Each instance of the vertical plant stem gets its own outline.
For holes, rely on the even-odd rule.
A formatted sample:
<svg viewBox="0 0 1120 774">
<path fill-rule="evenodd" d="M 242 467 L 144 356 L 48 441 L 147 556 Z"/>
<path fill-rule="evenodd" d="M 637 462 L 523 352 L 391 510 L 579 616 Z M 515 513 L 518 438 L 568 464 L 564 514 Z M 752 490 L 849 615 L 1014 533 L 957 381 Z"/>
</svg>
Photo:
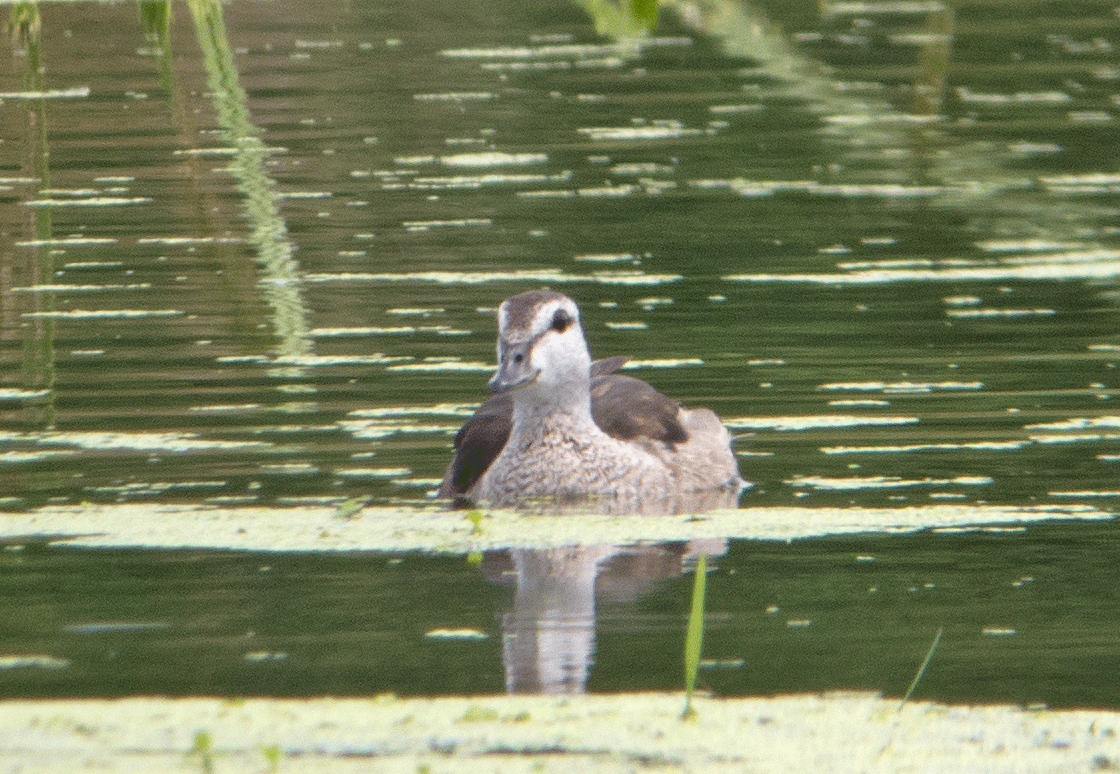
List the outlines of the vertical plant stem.
<svg viewBox="0 0 1120 774">
<path fill-rule="evenodd" d="M 918 683 L 926 670 L 939 643 L 943 632 L 943 627 L 939 627 L 937 631 L 934 639 L 924 659 L 911 682 L 907 691 L 897 707 L 896 711 L 900 710 L 905 703 L 912 695 Z"/>
<path fill-rule="evenodd" d="M 706 555 L 701 554 L 697 562 L 694 579 L 690 612 L 685 642 L 684 657 L 686 703 L 681 719 L 690 719 L 696 716 L 692 705 L 692 699 L 701 655 L 704 624 L 704 605 L 706 582 Z"/>
</svg>

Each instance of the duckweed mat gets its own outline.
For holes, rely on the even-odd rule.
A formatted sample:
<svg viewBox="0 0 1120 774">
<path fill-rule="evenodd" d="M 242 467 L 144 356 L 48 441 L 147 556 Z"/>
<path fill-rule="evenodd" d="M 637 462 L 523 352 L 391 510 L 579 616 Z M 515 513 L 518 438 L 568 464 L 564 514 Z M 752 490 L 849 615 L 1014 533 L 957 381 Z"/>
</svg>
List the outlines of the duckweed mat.
<svg viewBox="0 0 1120 774">
<path fill-rule="evenodd" d="M 1031 523 L 1065 520 L 1103 520 L 1115 515 L 1087 506 L 1010 507 L 981 505 L 944 505 L 898 508 L 746 508 L 693 515 L 664 516 L 526 513 L 510 511 L 483 511 L 473 519 L 465 512 L 434 508 L 372 507 L 353 512 L 342 508 L 318 506 L 255 507 L 116 505 L 49 506 L 31 512 L 0 514 L 0 541 L 11 544 L 22 540 L 61 541 L 69 545 L 90 547 L 272 551 L 373 551 L 459 554 L 512 547 L 534 548 L 707 539 L 744 539 L 783 541 L 859 533 L 901 533 L 928 530 L 1017 529 Z"/>
<path fill-rule="evenodd" d="M 945 771 L 1034 773 L 1115 770 L 1120 764 L 1120 713 L 1112 711 L 1056 711 L 1000 706 L 971 707 L 891 700 L 863 692 L 736 699 L 695 698 L 695 719 L 681 720 L 683 695 L 659 693 L 560 697 L 493 696 L 404 699 L 398 697 L 224 700 L 219 698 L 19 701 L 0 701 L 0 769 L 31 774 L 84 771 L 113 772 L 457 772 L 629 772 L 649 768 L 662 772 L 921 772 Z"/>
</svg>

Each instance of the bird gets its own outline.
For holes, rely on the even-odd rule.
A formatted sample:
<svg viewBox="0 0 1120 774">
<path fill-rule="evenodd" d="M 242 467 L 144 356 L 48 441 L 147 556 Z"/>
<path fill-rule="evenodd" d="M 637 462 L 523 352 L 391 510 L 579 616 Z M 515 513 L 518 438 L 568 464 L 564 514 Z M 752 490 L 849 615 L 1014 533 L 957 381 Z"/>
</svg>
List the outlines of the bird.
<svg viewBox="0 0 1120 774">
<path fill-rule="evenodd" d="M 677 512 L 736 504 L 743 486 L 727 429 L 713 412 L 704 408 L 687 409 L 639 379 L 615 373 L 629 358 L 620 356 L 592 362 L 576 301 L 558 291 L 545 289 L 525 291 L 504 300 L 498 310 L 497 371 L 487 385 L 494 396 L 482 403 L 455 435 L 455 453 L 436 495 L 466 507 L 482 502 L 497 507 L 514 506 L 534 498 L 557 498 L 565 501 L 594 499 L 611 512 Z"/>
</svg>

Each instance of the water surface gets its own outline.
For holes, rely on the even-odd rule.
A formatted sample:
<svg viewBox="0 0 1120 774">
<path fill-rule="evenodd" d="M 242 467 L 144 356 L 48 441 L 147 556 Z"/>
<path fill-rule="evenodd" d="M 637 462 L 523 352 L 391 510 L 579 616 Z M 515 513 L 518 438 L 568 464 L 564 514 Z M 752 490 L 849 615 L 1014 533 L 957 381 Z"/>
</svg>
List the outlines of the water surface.
<svg viewBox="0 0 1120 774">
<path fill-rule="evenodd" d="M 6 695 L 268 695 L 564 692 L 680 689 L 683 639 L 692 584 L 680 568 L 700 551 L 712 553 L 701 687 L 728 696 L 860 688 L 902 696 L 939 628 L 943 635 L 917 696 L 948 701 L 1043 703 L 1052 706 L 1116 706 L 1120 657 L 1115 645 L 1118 603 L 1109 556 L 1097 550 L 1113 541 L 1111 524 L 890 536 L 848 537 L 788 544 L 737 542 L 722 550 L 710 543 L 487 552 L 478 566 L 450 557 L 316 554 L 271 555 L 190 551 L 81 550 L 32 544 L 0 556 L 5 592 L 2 607 L 0 689 Z"/>
<path fill-rule="evenodd" d="M 506 295 L 547 284 L 578 299 L 594 355 L 630 354 L 636 374 L 685 403 L 712 406 L 733 428 L 744 477 L 755 483 L 741 505 L 1070 504 L 1117 509 L 1120 417 L 1114 407 L 1120 353 L 1116 16 L 1111 4 L 664 4 L 656 32 L 638 43 L 612 37 L 619 27 L 572 4 L 259 3 L 246 0 L 225 6 L 67 3 L 14 11 L 18 31 L 0 70 L 0 502 L 10 512 L 76 503 L 299 504 L 424 504 L 444 471 L 453 433 L 480 399 L 493 362 L 494 309 Z M 412 643 L 422 666 L 353 672 L 372 646 L 366 640 L 343 668 L 290 675 L 292 641 L 258 647 L 229 638 L 206 651 L 207 628 L 167 614 L 192 598 L 206 617 L 233 619 L 222 638 L 269 630 L 281 618 L 252 592 L 276 557 L 96 553 L 42 548 L 32 574 L 14 551 L 4 595 L 18 610 L 32 587 L 52 612 L 10 624 L 3 650 L 60 659 L 14 666 L 8 693 L 149 691 L 282 692 L 499 690 L 504 680 L 496 650 L 500 589 L 475 567 L 415 558 L 293 559 L 291 594 L 328 595 L 296 638 L 325 655 L 357 630 Z M 925 678 L 942 698 L 1116 704 L 1116 688 L 1098 678 L 1116 658 L 1106 587 L 1083 576 L 1116 549 L 1111 525 L 1070 524 L 1005 538 L 875 537 L 875 550 L 843 543 L 776 548 L 733 543 L 719 566 L 749 590 L 790 583 L 726 613 L 737 644 L 712 658 L 791 658 L 789 669 L 713 671 L 712 685 L 732 693 L 861 686 L 901 692 L 939 625 L 951 655 L 955 606 L 971 601 L 956 667 Z M 589 646 L 591 689 L 673 686 L 682 582 L 680 551 L 644 592 L 605 605 L 613 621 Z M 859 608 L 814 646 L 788 638 L 820 633 L 822 617 L 849 609 L 827 590 L 849 584 L 865 606 L 865 551 L 894 557 L 893 588 L 959 585 L 953 604 L 915 621 L 908 592 L 874 614 Z M 194 578 L 177 597 L 154 592 L 149 609 L 91 610 L 81 591 L 104 568 L 134 576 Z M 151 669 L 81 677 L 104 638 L 159 644 Z M 489 632 L 489 639 L 418 647 L 398 608 L 444 626 Z M 1021 577 L 1045 578 L 1052 606 L 1027 606 L 1005 623 L 1003 595 Z M 192 683 L 200 664 L 221 664 L 220 651 L 245 674 Z M 108 620 L 160 626 L 95 631 L 69 628 Z M 870 680 L 874 650 L 891 662 L 890 679 Z M 974 672 L 987 666 L 1008 678 L 983 688 Z M 789 627 L 787 593 L 807 608 Z M 483 655 L 475 670 L 446 667 Z M 852 644 L 871 628 L 884 640 Z M 708 651 L 722 643 L 717 617 Z"/>
</svg>

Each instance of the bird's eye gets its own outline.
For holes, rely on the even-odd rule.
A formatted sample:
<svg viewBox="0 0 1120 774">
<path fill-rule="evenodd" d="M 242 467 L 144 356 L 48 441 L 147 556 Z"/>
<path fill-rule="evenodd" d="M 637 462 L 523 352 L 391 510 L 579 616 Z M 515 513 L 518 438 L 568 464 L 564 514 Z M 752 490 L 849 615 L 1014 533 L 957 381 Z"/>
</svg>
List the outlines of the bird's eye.
<svg viewBox="0 0 1120 774">
<path fill-rule="evenodd" d="M 570 326 L 573 321 L 573 319 L 566 311 L 561 309 L 556 312 L 552 321 L 551 328 L 556 331 L 562 333 Z"/>
</svg>

